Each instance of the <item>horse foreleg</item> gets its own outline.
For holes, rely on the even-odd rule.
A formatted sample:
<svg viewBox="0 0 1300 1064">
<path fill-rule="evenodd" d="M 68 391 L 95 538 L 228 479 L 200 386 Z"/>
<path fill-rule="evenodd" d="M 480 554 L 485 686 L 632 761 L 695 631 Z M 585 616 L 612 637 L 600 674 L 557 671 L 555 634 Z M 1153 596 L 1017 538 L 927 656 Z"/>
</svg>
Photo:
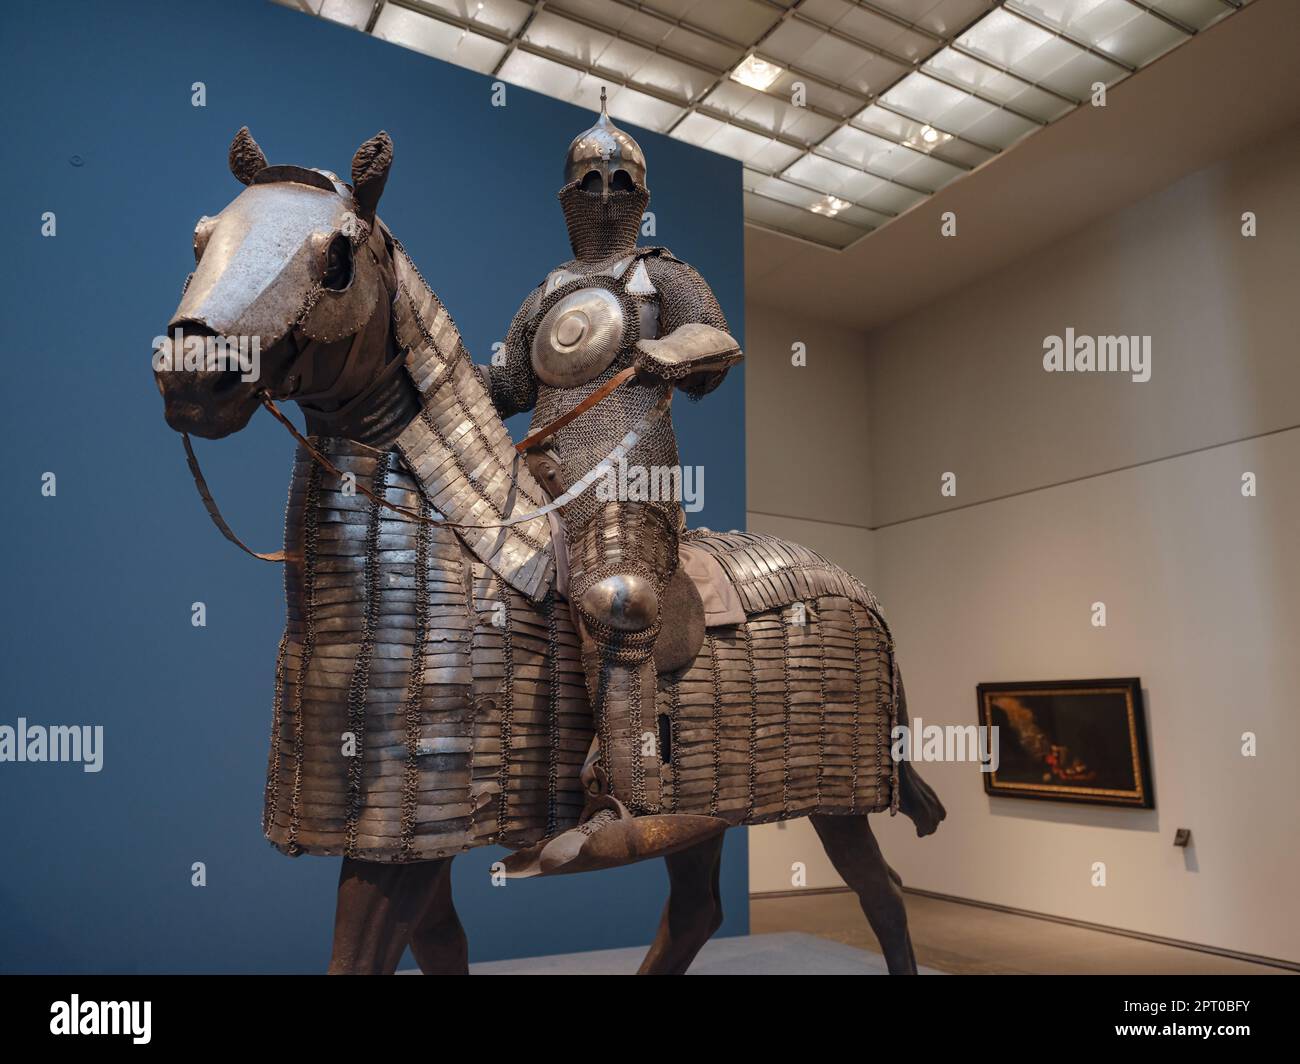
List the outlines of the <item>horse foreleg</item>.
<svg viewBox="0 0 1300 1064">
<path fill-rule="evenodd" d="M 468 975 L 468 947 L 466 935 L 453 904 L 451 877 L 452 857 L 438 863 L 440 869 L 427 902 L 426 908 L 415 928 L 410 941 L 411 951 L 424 975 Z"/>
<path fill-rule="evenodd" d="M 670 894 L 664 909 L 656 936 L 637 974 L 684 974 L 700 950 L 721 924 L 723 917 L 720 890 L 720 864 L 724 836 L 720 835 L 665 857 L 670 883 Z"/>
<path fill-rule="evenodd" d="M 908 929 L 901 880 L 887 864 L 865 816 L 830 816 L 813 814 L 810 819 L 835 869 L 857 895 L 862 909 L 880 944 L 890 974 L 917 974 L 917 967 Z"/>
<path fill-rule="evenodd" d="M 376 863 L 344 858 L 340 875 L 330 974 L 393 974 L 417 927 L 422 927 L 432 897 L 436 897 L 439 880 L 448 878 L 451 859 L 403 864 Z"/>
</svg>

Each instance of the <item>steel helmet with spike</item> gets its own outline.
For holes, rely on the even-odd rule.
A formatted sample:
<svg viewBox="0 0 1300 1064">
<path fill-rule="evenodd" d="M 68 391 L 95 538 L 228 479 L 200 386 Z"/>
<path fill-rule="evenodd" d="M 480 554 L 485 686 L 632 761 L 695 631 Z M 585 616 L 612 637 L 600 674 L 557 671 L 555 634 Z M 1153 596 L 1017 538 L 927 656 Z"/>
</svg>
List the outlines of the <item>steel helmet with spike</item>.
<svg viewBox="0 0 1300 1064">
<path fill-rule="evenodd" d="M 617 174 L 621 171 L 630 179 L 625 188 L 636 185 L 646 189 L 646 162 L 644 154 L 635 140 L 611 121 L 607 110 L 606 89 L 601 87 L 601 111 L 596 123 L 576 137 L 569 146 L 565 162 L 565 184 L 584 183 L 589 175 L 599 175 L 601 198 L 608 198 L 610 192 L 618 190 Z"/>
</svg>

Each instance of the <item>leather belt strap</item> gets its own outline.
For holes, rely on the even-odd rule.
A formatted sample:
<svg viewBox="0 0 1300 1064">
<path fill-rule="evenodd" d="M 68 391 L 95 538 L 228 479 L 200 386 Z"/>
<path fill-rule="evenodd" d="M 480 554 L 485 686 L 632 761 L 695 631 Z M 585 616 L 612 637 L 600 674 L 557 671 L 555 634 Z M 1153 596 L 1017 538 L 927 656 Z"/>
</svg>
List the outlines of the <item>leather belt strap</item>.
<svg viewBox="0 0 1300 1064">
<path fill-rule="evenodd" d="M 636 374 L 636 366 L 629 366 L 618 373 L 598 389 L 588 396 L 572 409 L 530 435 L 515 446 L 516 451 L 522 453 L 544 440 L 602 401 Z"/>
</svg>

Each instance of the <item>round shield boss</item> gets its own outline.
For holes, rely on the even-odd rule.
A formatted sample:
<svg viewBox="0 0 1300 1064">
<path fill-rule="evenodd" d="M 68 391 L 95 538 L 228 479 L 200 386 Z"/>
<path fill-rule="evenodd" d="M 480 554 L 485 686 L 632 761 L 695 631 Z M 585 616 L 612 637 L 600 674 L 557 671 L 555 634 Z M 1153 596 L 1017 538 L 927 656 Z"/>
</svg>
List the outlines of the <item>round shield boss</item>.
<svg viewBox="0 0 1300 1064">
<path fill-rule="evenodd" d="M 617 295 L 604 287 L 580 288 L 562 298 L 551 307 L 537 327 L 532 344 L 531 361 L 536 376 L 547 385 L 559 388 L 571 388 L 594 379 L 612 363 L 620 351 L 625 332 L 624 312 Z"/>
</svg>

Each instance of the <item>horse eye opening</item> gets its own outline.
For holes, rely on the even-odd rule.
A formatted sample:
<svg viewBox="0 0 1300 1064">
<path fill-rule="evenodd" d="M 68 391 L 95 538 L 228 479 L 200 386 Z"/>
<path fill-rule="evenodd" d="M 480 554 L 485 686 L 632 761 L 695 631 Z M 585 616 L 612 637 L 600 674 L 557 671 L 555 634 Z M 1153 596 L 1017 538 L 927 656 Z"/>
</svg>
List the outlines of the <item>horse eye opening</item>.
<svg viewBox="0 0 1300 1064">
<path fill-rule="evenodd" d="M 353 276 L 353 257 L 351 241 L 340 233 L 332 240 L 327 253 L 327 261 L 322 283 L 325 288 L 334 291 L 343 291 L 350 286 Z"/>
<path fill-rule="evenodd" d="M 585 193 L 593 195 L 599 195 L 602 190 L 602 177 L 599 171 L 595 170 L 590 170 L 583 178 L 581 184 L 581 190 Z"/>
<path fill-rule="evenodd" d="M 610 183 L 612 191 L 624 192 L 633 190 L 634 184 L 631 177 L 626 170 L 619 170 L 615 172 Z"/>
</svg>

